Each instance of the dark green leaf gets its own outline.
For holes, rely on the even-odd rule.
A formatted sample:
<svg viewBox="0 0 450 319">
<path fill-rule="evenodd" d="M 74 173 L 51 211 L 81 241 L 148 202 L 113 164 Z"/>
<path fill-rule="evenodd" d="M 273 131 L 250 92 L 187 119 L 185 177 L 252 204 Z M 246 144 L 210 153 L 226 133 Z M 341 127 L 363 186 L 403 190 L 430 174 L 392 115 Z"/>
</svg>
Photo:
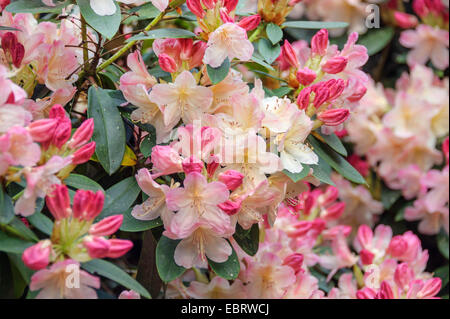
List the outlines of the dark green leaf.
<svg viewBox="0 0 450 319">
<path fill-rule="evenodd" d="M 107 261 L 99 259 L 95 259 L 88 262 L 83 263 L 81 267 L 93 274 L 97 273 L 99 275 L 112 280 L 118 283 L 127 288 L 135 291 L 142 296 L 150 299 L 151 297 L 147 290 L 139 283 L 119 267 Z"/>
<path fill-rule="evenodd" d="M 268 40 L 264 38 L 263 38 L 258 41 L 258 48 L 259 52 L 267 63 L 271 64 L 277 59 L 280 54 L 281 50 L 281 48 L 279 44 L 274 45 Z M 256 62 L 254 59 L 253 60 Z"/>
<path fill-rule="evenodd" d="M 27 240 L 32 241 L 36 241 L 36 243 L 39 239 L 34 232 L 25 225 L 22 221 L 22 220 L 15 216 L 9 224 L 10 227 L 14 228 L 14 230 Z"/>
<path fill-rule="evenodd" d="M 94 119 L 94 132 L 92 137 L 96 144 L 96 154 L 98 159 L 103 167 L 109 175 L 113 174 L 120 166 L 122 161 L 125 150 L 125 128 L 119 111 L 110 96 L 105 90 L 91 86 L 88 92 L 88 116 Z"/>
<path fill-rule="evenodd" d="M 266 30 L 267 35 L 269 39 L 274 45 L 279 42 L 282 38 L 283 36 L 283 32 L 281 28 L 277 25 L 273 23 L 271 23 L 267 25 Z"/>
<path fill-rule="evenodd" d="M 2 186 L 0 184 L 0 224 L 8 224 L 14 217 L 15 216 L 14 211 L 14 207 L 11 199 L 8 194 L 4 191 Z"/>
<path fill-rule="evenodd" d="M 0 26 L 0 31 L 22 31 L 20 30 L 15 28 L 3 26 Z"/>
<path fill-rule="evenodd" d="M 346 22 L 332 22 L 312 21 L 287 21 L 281 26 L 291 28 L 312 29 L 327 29 L 344 28 L 348 27 L 348 23 Z"/>
<path fill-rule="evenodd" d="M 393 39 L 395 32 L 393 27 L 384 27 L 386 28 L 371 29 L 365 34 L 360 37 L 358 44 L 363 45 L 367 48 L 369 56 L 373 55 L 379 52 L 387 46 L 389 42 Z"/>
<path fill-rule="evenodd" d="M 30 13 L 34 14 L 41 13 L 57 13 L 61 12 L 64 7 L 68 5 L 68 0 L 61 3 L 56 3 L 56 6 L 52 7 L 44 5 L 41 0 L 19 0 L 9 4 L 4 10 L 14 13 Z"/>
<path fill-rule="evenodd" d="M 448 264 L 439 268 L 434 271 L 434 276 L 438 277 L 442 279 L 442 288 L 446 288 L 445 287 L 449 282 L 449 266 Z"/>
<path fill-rule="evenodd" d="M 37 212 L 27 218 L 28 221 L 35 227 L 47 235 L 51 235 L 52 233 L 53 228 L 53 224 L 52 220 L 43 214 L 39 212 Z"/>
<path fill-rule="evenodd" d="M 312 175 L 322 182 L 333 186 L 336 186 L 333 181 L 332 182 L 330 175 L 331 177 L 332 170 L 330 166 L 323 159 L 319 158 L 319 160 L 318 165 L 309 165 L 313 170 L 313 171 Z M 305 167 L 308 165 L 302 165 Z"/>
<path fill-rule="evenodd" d="M 232 249 L 232 253 L 229 257 L 228 260 L 223 263 L 216 263 L 211 260 L 208 257 L 208 262 L 212 270 L 219 276 L 223 278 L 228 280 L 232 280 L 236 279 L 240 272 L 240 264 L 236 253 L 233 247 L 230 245 Z"/>
<path fill-rule="evenodd" d="M 340 139 L 336 136 L 337 135 L 333 133 L 329 135 L 324 134 L 320 134 L 320 135 L 331 148 L 340 154 L 344 156 L 346 156 L 348 155 L 347 151 L 344 146 Z"/>
<path fill-rule="evenodd" d="M 9 253 L 13 253 L 22 254 L 25 249 L 33 245 L 33 243 L 28 241 L 23 240 L 13 237 L 11 237 L 0 231 L 0 251 L 6 252 Z"/>
<path fill-rule="evenodd" d="M 154 136 L 150 135 L 147 135 L 142 141 L 140 145 L 140 150 L 143 156 L 147 158 L 151 156 L 152 150 L 156 143 Z"/>
<path fill-rule="evenodd" d="M 401 191 L 397 190 L 393 190 L 384 185 L 383 185 L 381 193 L 381 200 L 383 205 L 386 210 L 390 209 L 395 202 L 401 197 Z"/>
<path fill-rule="evenodd" d="M 174 253 L 177 245 L 179 244 L 180 240 L 172 240 L 162 235 L 156 247 L 156 264 L 159 275 L 161 279 L 165 282 L 169 282 L 177 278 L 183 274 L 186 269 L 176 264 L 174 260 Z"/>
<path fill-rule="evenodd" d="M 309 166 L 305 165 L 302 165 L 303 167 L 302 171 L 299 173 L 293 173 L 287 170 L 283 170 L 283 173 L 289 177 L 294 183 L 296 183 L 301 180 L 308 176 L 310 170 Z"/>
<path fill-rule="evenodd" d="M 256 51 L 252 57 L 252 61 L 257 64 L 258 64 L 263 67 L 273 71 L 275 70 L 271 65 L 263 61 L 264 58 L 259 56 Z M 267 73 L 260 71 L 264 74 L 268 74 Z"/>
<path fill-rule="evenodd" d="M 448 234 L 443 231 L 442 231 L 438 234 L 437 239 L 437 243 L 439 250 L 444 257 L 448 260 L 449 258 L 449 238 Z"/>
<path fill-rule="evenodd" d="M 244 230 L 238 223 L 236 226 L 236 231 L 233 236 L 233 237 L 241 248 L 245 251 L 248 255 L 253 256 L 257 253 L 259 246 L 259 228 L 258 224 L 254 224 L 250 229 Z"/>
<path fill-rule="evenodd" d="M 109 188 L 105 193 L 105 199 L 104 208 L 98 218 L 103 218 L 111 215 L 118 214 L 122 214 L 129 209 L 134 202 L 138 196 L 141 190 L 134 176 L 132 176 L 123 180 Z"/>
<path fill-rule="evenodd" d="M 85 19 L 88 24 L 97 31 L 108 39 L 112 39 L 119 29 L 121 22 L 121 13 L 119 5 L 115 1 L 114 4 L 116 7 L 116 11 L 113 15 L 105 16 L 100 16 L 95 13 L 92 9 L 90 5 L 90 0 L 76 0 L 79 7 L 82 15 Z"/>
<path fill-rule="evenodd" d="M 148 230 L 163 225 L 162 220 L 159 218 L 155 218 L 157 219 L 147 221 L 139 220 L 135 218 L 131 215 L 131 208 L 124 213 L 123 214 L 124 217 L 122 225 L 121 224 L 120 230 L 128 232 L 138 232 Z"/>
<path fill-rule="evenodd" d="M 195 33 L 192 32 L 184 29 L 168 28 L 160 28 L 162 29 L 157 29 L 136 35 L 128 39 L 126 42 L 128 42 L 140 40 L 148 40 L 166 38 L 189 38 L 196 37 Z"/>
<path fill-rule="evenodd" d="M 12 253 L 8 253 L 8 256 L 10 260 L 11 264 L 13 264 L 19 272 L 22 277 L 26 283 L 29 283 L 32 275 L 33 275 L 34 271 L 25 266 L 22 260 L 22 254 Z"/>
<path fill-rule="evenodd" d="M 311 134 L 308 138 L 308 140 L 314 148 L 314 152 L 322 159 L 326 162 L 334 169 L 344 177 L 349 180 L 358 184 L 366 184 L 365 180 L 356 169 L 345 160 L 342 156 L 337 153 L 327 145 L 320 142 L 315 138 Z"/>
<path fill-rule="evenodd" d="M 103 188 L 96 182 L 86 176 L 72 173 L 64 181 L 65 184 L 76 189 L 87 190 L 96 191 L 100 190 L 104 192 Z"/>
<path fill-rule="evenodd" d="M 229 72 L 230 68 L 230 62 L 228 58 L 226 58 L 222 64 L 218 68 L 214 68 L 209 65 L 207 65 L 207 69 L 208 75 L 210 79 L 213 84 L 216 84 L 220 82 L 225 79 Z"/>
</svg>

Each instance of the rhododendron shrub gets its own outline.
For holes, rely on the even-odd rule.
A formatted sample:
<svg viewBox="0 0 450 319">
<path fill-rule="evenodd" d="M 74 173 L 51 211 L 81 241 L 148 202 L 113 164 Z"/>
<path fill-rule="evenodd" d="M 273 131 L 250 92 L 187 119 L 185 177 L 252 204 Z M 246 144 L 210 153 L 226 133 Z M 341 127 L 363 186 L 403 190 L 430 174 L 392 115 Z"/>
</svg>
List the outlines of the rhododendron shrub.
<svg viewBox="0 0 450 319">
<path fill-rule="evenodd" d="M 129 299 L 167 298 L 198 299 L 432 299 L 448 297 L 449 171 L 449 60 L 448 1 L 432 0 L 393 1 L 269 0 L 68 0 L 0 0 L 0 274 L 2 298 L 106 298 Z M 378 4 L 380 22 L 374 29 L 367 5 Z"/>
</svg>

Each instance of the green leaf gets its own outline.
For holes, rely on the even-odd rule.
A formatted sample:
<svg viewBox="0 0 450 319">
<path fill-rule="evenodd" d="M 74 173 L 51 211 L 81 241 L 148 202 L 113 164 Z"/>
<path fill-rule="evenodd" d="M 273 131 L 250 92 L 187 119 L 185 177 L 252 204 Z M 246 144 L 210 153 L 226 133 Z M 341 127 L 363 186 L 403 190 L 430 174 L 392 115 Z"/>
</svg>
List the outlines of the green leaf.
<svg viewBox="0 0 450 319">
<path fill-rule="evenodd" d="M 86 21 L 90 26 L 108 39 L 112 39 L 119 29 L 121 22 L 121 11 L 119 6 L 115 1 L 114 4 L 116 7 L 116 11 L 113 15 L 105 16 L 100 16 L 95 13 L 92 9 L 90 5 L 90 0 L 76 0 L 79 7 L 82 15 Z"/>
<path fill-rule="evenodd" d="M 236 231 L 233 236 L 238 244 L 248 255 L 253 256 L 257 253 L 259 246 L 259 228 L 258 224 L 254 224 L 250 229 L 244 230 L 238 223 L 236 226 Z"/>
<path fill-rule="evenodd" d="M 403 220 L 404 218 L 404 213 L 407 207 L 413 206 L 413 201 L 409 201 L 402 204 L 402 205 L 397 212 L 394 218 L 395 223 L 396 222 L 399 222 Z"/>
<path fill-rule="evenodd" d="M 183 29 L 171 28 L 160 28 L 162 29 L 157 29 L 153 30 L 133 36 L 127 40 L 125 41 L 128 42 L 142 40 L 149 40 L 167 38 L 191 38 L 196 37 L 195 33 L 192 32 L 188 30 Z"/>
<path fill-rule="evenodd" d="M 264 38 L 263 38 L 258 41 L 258 48 L 259 52 L 267 63 L 271 64 L 277 59 L 280 54 L 281 50 L 280 44 L 272 45 L 272 43 L 268 40 Z"/>
<path fill-rule="evenodd" d="M 4 191 L 2 186 L 0 184 L 0 224 L 7 224 L 11 222 L 15 215 L 14 211 L 14 207 L 11 199 L 8 194 Z"/>
<path fill-rule="evenodd" d="M 230 68 L 230 62 L 228 58 L 226 58 L 222 64 L 218 67 L 214 68 L 209 65 L 207 65 L 207 69 L 208 75 L 210 79 L 213 84 L 216 84 L 220 82 L 225 79 L 229 72 Z"/>
<path fill-rule="evenodd" d="M 147 135 L 142 141 L 140 145 L 140 150 L 143 156 L 146 158 L 150 157 L 152 152 L 153 147 L 156 145 L 155 136 L 153 135 Z"/>
<path fill-rule="evenodd" d="M 13 13 L 30 13 L 34 14 L 43 13 L 60 13 L 64 7 L 69 4 L 68 0 L 61 3 L 56 3 L 56 6 L 52 7 L 44 5 L 41 0 L 19 0 L 9 4 L 5 9 L 7 11 Z"/>
<path fill-rule="evenodd" d="M 333 186 L 336 186 L 333 181 L 332 182 L 330 175 L 331 177 L 332 170 L 330 166 L 324 160 L 319 157 L 319 160 L 318 165 L 309 165 L 309 167 L 313 169 L 313 171 L 312 175 L 322 182 Z M 302 165 L 305 167 L 308 165 Z"/>
<path fill-rule="evenodd" d="M 119 110 L 113 102 L 110 96 L 105 90 L 91 86 L 88 92 L 88 108 L 87 112 L 89 117 L 94 119 L 94 132 L 92 138 L 96 143 L 96 156 L 107 173 L 111 175 L 120 167 L 125 150 L 125 128 Z"/>
<path fill-rule="evenodd" d="M 159 276 L 165 282 L 169 282 L 177 278 L 183 274 L 186 269 L 176 264 L 174 260 L 174 253 L 177 245 L 179 244 L 180 240 L 173 240 L 168 238 L 162 235 L 156 247 L 156 264 Z"/>
<path fill-rule="evenodd" d="M 222 263 L 218 263 L 214 262 L 208 258 L 208 262 L 212 270 L 219 276 L 223 278 L 228 280 L 232 280 L 236 279 L 240 272 L 240 264 L 236 253 L 233 247 L 230 245 L 232 249 L 232 253 L 229 257 L 228 260 Z"/>
<path fill-rule="evenodd" d="M 383 205 L 386 210 L 389 210 L 393 205 L 401 196 L 402 195 L 400 190 L 393 190 L 384 185 L 383 186 L 381 192 L 381 201 Z"/>
<path fill-rule="evenodd" d="M 308 138 L 308 140 L 314 148 L 314 152 L 334 169 L 344 177 L 349 180 L 355 183 L 360 184 L 366 184 L 365 180 L 355 168 L 351 165 L 340 155 L 333 150 L 327 145 L 320 142 L 315 138 L 311 134 Z"/>
<path fill-rule="evenodd" d="M 445 288 L 446 286 L 449 282 L 449 266 L 448 264 L 439 268 L 434 271 L 434 276 L 442 279 L 442 288 Z"/>
<path fill-rule="evenodd" d="M 68 186 L 78 189 L 96 191 L 100 190 L 104 192 L 103 188 L 96 182 L 86 176 L 72 173 L 64 181 L 64 183 Z"/>
<path fill-rule="evenodd" d="M 439 250 L 444 257 L 448 260 L 449 258 L 449 236 L 443 231 L 442 231 L 438 234 L 437 239 L 437 243 Z"/>
<path fill-rule="evenodd" d="M 131 215 L 131 209 L 130 209 L 123 213 L 124 219 L 123 217 L 123 222 L 120 228 L 120 230 L 128 232 L 138 232 L 148 230 L 153 228 L 158 227 L 163 225 L 161 218 L 155 218 L 157 219 L 147 221 L 139 220 L 135 218 Z"/>
<path fill-rule="evenodd" d="M 259 56 L 255 51 L 253 56 L 251 60 L 255 63 L 268 69 L 274 71 L 275 69 L 269 64 L 268 64 L 262 60 L 265 58 Z M 260 71 L 261 73 L 270 76 L 267 73 Z"/>
<path fill-rule="evenodd" d="M 0 31 L 22 31 L 20 30 L 15 28 L 3 26 L 0 26 Z"/>
<path fill-rule="evenodd" d="M 383 28 L 375 29 L 370 29 L 367 33 L 361 36 L 357 44 L 363 45 L 367 48 L 369 56 L 373 55 L 379 52 L 387 46 L 389 42 L 393 39 L 395 32 L 394 27 L 387 27 Z"/>
<path fill-rule="evenodd" d="M 289 28 L 314 29 L 327 29 L 344 28 L 348 27 L 348 23 L 346 22 L 333 22 L 311 21 L 287 21 L 281 26 Z"/>
<path fill-rule="evenodd" d="M 308 175 L 310 171 L 310 167 L 302 164 L 303 168 L 301 172 L 299 173 L 293 173 L 285 169 L 284 171 L 283 169 L 283 173 L 289 177 L 294 183 L 296 183 L 301 180 L 308 176 Z"/>
<path fill-rule="evenodd" d="M 39 212 L 35 213 L 27 218 L 28 221 L 35 227 L 47 235 L 51 235 L 52 233 L 53 228 L 53 224 L 52 220 L 43 214 Z"/>
<path fill-rule="evenodd" d="M 277 25 L 273 23 L 271 23 L 267 25 L 266 30 L 267 35 L 269 39 L 272 43 L 274 45 L 279 42 L 282 38 L 283 36 L 283 32 L 281 28 Z"/>
<path fill-rule="evenodd" d="M 9 253 L 13 253 L 22 254 L 25 249 L 33 245 L 33 243 L 31 242 L 12 237 L 10 237 L 4 233 L 0 231 L 0 251 L 6 252 Z"/>
<path fill-rule="evenodd" d="M 118 214 L 122 214 L 129 209 L 136 199 L 141 191 L 141 190 L 134 176 L 130 176 L 109 188 L 105 193 L 105 200 L 104 207 L 101 213 L 98 218 L 100 219 L 111 215 Z"/>
<path fill-rule="evenodd" d="M 159 9 L 158 9 L 151 3 L 145 3 L 145 4 L 131 8 L 128 12 L 131 14 L 136 14 L 132 16 L 131 16 L 124 21 L 124 24 L 128 24 L 132 22 L 141 20 L 152 19 L 158 16 L 160 13 Z"/>
<path fill-rule="evenodd" d="M 14 217 L 10 223 L 9 224 L 10 227 L 14 228 L 14 230 L 27 240 L 32 241 L 36 241 L 36 243 L 39 239 L 34 232 L 25 225 L 18 217 Z"/>
<path fill-rule="evenodd" d="M 88 262 L 82 263 L 82 268 L 93 274 L 97 273 L 99 275 L 112 280 L 118 283 L 127 288 L 135 291 L 144 297 L 151 299 L 149 292 L 139 283 L 129 275 L 120 268 L 114 264 L 110 262 L 100 259 L 95 259 Z"/>
<path fill-rule="evenodd" d="M 348 155 L 347 151 L 344 146 L 340 139 L 337 137 L 335 133 L 329 134 L 331 135 L 321 134 L 319 133 L 320 135 L 331 148 L 340 154 L 344 156 L 346 156 Z"/>
<path fill-rule="evenodd" d="M 33 275 L 34 271 L 25 266 L 22 260 L 22 254 L 13 253 L 9 253 L 7 254 L 8 256 L 10 261 L 16 268 L 19 272 L 22 277 L 27 284 L 29 283 L 32 275 Z"/>
</svg>

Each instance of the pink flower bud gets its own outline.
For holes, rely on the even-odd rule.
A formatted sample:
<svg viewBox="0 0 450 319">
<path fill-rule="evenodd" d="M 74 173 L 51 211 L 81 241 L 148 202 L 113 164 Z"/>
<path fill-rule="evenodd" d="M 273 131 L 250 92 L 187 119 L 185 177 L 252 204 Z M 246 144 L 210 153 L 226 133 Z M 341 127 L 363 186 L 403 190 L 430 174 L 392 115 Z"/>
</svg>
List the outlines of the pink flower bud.
<svg viewBox="0 0 450 319">
<path fill-rule="evenodd" d="M 414 278 L 414 274 L 413 270 L 409 267 L 407 263 L 403 263 L 399 265 L 398 265 L 395 271 L 394 276 L 394 280 L 397 286 L 398 286 L 402 289 L 405 289 Z"/>
<path fill-rule="evenodd" d="M 72 159 L 72 164 L 76 165 L 84 163 L 88 161 L 93 155 L 95 151 L 96 144 L 95 142 L 91 142 L 83 146 L 74 153 Z"/>
<path fill-rule="evenodd" d="M 0 12 L 4 9 L 10 4 L 10 0 L 0 0 L 0 10 L 1 8 Z"/>
<path fill-rule="evenodd" d="M 103 258 L 107 256 L 111 246 L 110 242 L 106 239 L 102 237 L 92 236 L 86 236 L 83 240 L 83 244 L 87 251 L 90 257 L 94 259 L 97 258 Z"/>
<path fill-rule="evenodd" d="M 394 12 L 394 18 L 396 22 L 397 25 L 402 28 L 407 29 L 416 27 L 418 23 L 418 19 L 413 15 L 398 11 Z"/>
<path fill-rule="evenodd" d="M 56 220 L 58 220 L 69 217 L 71 213 L 70 206 L 70 198 L 68 192 L 67 186 L 63 185 L 55 184 L 52 193 L 46 197 L 46 203 L 48 208 Z"/>
<path fill-rule="evenodd" d="M 71 134 L 71 123 L 69 119 L 65 117 L 60 119 L 54 131 L 54 133 L 51 142 L 53 145 L 60 149 L 69 139 Z"/>
<path fill-rule="evenodd" d="M 425 3 L 425 0 L 414 0 L 413 3 L 413 9 L 416 14 L 421 17 L 426 17 L 424 16 L 428 15 L 429 11 Z"/>
<path fill-rule="evenodd" d="M 360 251 L 360 258 L 363 265 L 369 265 L 373 263 L 374 256 L 376 256 L 373 253 L 366 249 L 364 249 Z"/>
<path fill-rule="evenodd" d="M 136 292 L 132 290 L 127 291 L 125 290 L 121 292 L 118 298 L 119 299 L 141 299 L 140 295 Z"/>
<path fill-rule="evenodd" d="M 305 86 L 307 86 L 314 82 L 317 76 L 316 72 L 306 67 L 302 69 L 300 69 L 298 70 L 296 76 L 299 83 Z"/>
<path fill-rule="evenodd" d="M 320 201 L 321 205 L 327 206 L 333 202 L 338 199 L 339 194 L 339 190 L 335 187 L 330 185 L 330 186 L 327 187 L 324 194 L 320 196 Z"/>
<path fill-rule="evenodd" d="M 337 126 L 341 124 L 347 120 L 350 115 L 350 111 L 347 109 L 331 109 L 320 113 L 317 118 L 322 121 L 325 125 L 332 126 Z"/>
<path fill-rule="evenodd" d="M 357 232 L 356 241 L 358 245 L 358 246 L 363 247 L 361 248 L 367 247 L 371 244 L 373 237 L 373 233 L 370 227 L 366 225 L 361 225 L 358 230 Z"/>
<path fill-rule="evenodd" d="M 442 150 L 445 156 L 447 165 L 449 164 L 449 137 L 447 137 L 444 141 L 442 146 Z"/>
<path fill-rule="evenodd" d="M 346 83 L 341 79 L 333 79 L 326 81 L 324 86 L 326 86 L 329 90 L 329 96 L 328 100 L 329 102 L 333 101 L 340 96 L 343 92 L 346 86 Z"/>
<path fill-rule="evenodd" d="M 187 6 L 190 11 L 199 18 L 201 19 L 204 17 L 205 13 L 205 12 L 202 7 L 201 2 L 200 0 L 187 0 L 186 3 Z"/>
<path fill-rule="evenodd" d="M 117 258 L 122 256 L 128 252 L 133 246 L 133 245 L 132 241 L 128 240 L 114 239 L 109 239 L 110 247 L 107 257 L 112 258 Z"/>
<path fill-rule="evenodd" d="M 387 251 L 391 256 L 397 258 L 403 255 L 406 251 L 408 247 L 408 245 L 401 235 L 397 236 L 395 236 L 392 238 L 388 248 Z"/>
<path fill-rule="evenodd" d="M 187 174 L 194 172 L 202 173 L 204 166 L 203 162 L 197 159 L 196 157 L 192 156 L 188 158 L 185 158 L 182 163 L 183 171 Z"/>
<path fill-rule="evenodd" d="M 28 127 L 28 129 L 34 141 L 42 143 L 43 142 L 48 142 L 52 137 L 54 133 L 54 131 L 57 126 L 58 122 L 54 119 L 42 119 L 32 122 Z"/>
<path fill-rule="evenodd" d="M 392 288 L 388 282 L 387 281 L 383 281 L 381 284 L 379 293 L 377 295 L 377 299 L 395 299 L 395 297 Z"/>
<path fill-rule="evenodd" d="M 229 12 L 231 12 L 235 10 L 239 1 L 240 0 L 224 0 L 223 5 L 228 11 Z"/>
<path fill-rule="evenodd" d="M 165 71 L 171 73 L 173 73 L 177 71 L 177 66 L 176 62 L 172 57 L 167 54 L 163 53 L 164 54 L 160 54 L 158 58 L 160 67 Z"/>
<path fill-rule="evenodd" d="M 300 109 L 305 110 L 309 107 L 310 103 L 311 91 L 312 91 L 310 87 L 303 89 L 298 96 L 297 101 L 297 105 L 298 105 Z"/>
<path fill-rule="evenodd" d="M 203 41 L 196 41 L 193 46 L 192 51 L 189 62 L 189 68 L 193 68 L 198 67 L 202 65 L 202 61 L 207 45 L 207 43 Z"/>
<path fill-rule="evenodd" d="M 217 0 L 202 0 L 202 2 L 208 10 L 209 9 L 214 9 Z"/>
<path fill-rule="evenodd" d="M 364 288 L 358 291 L 357 291 L 356 295 L 357 299 L 375 299 L 377 294 L 376 291 L 371 288 L 367 287 L 364 287 Z"/>
<path fill-rule="evenodd" d="M 367 92 L 367 88 L 361 83 L 358 83 L 353 92 L 352 95 L 347 98 L 350 102 L 356 102 L 362 99 L 366 93 Z"/>
<path fill-rule="evenodd" d="M 49 118 L 59 119 L 64 118 L 66 118 L 66 114 L 64 109 L 61 104 L 56 104 L 50 109 L 49 114 Z"/>
<path fill-rule="evenodd" d="M 423 288 L 420 290 L 419 294 L 421 298 L 432 298 L 437 295 L 440 291 L 442 287 L 442 282 L 441 278 L 432 278 L 427 280 L 424 284 Z"/>
<path fill-rule="evenodd" d="M 254 15 L 245 17 L 239 21 L 238 25 L 247 31 L 255 30 L 253 29 L 257 28 L 261 21 L 261 16 L 257 14 Z"/>
<path fill-rule="evenodd" d="M 17 68 L 19 68 L 23 59 L 25 54 L 25 50 L 23 44 L 19 43 L 15 34 L 11 32 L 8 32 L 2 36 L 1 45 L 5 53 L 7 60 L 13 64 Z"/>
<path fill-rule="evenodd" d="M 329 96 L 330 92 L 328 88 L 323 85 L 319 86 L 317 86 L 314 91 L 315 93 L 313 104 L 316 108 L 318 108 L 326 102 L 329 98 Z"/>
<path fill-rule="evenodd" d="M 23 252 L 22 256 L 22 260 L 27 267 L 33 270 L 39 270 L 45 268 L 49 263 L 50 254 L 52 249 L 52 244 L 50 240 L 41 241 L 34 245 L 29 247 Z"/>
<path fill-rule="evenodd" d="M 326 29 L 322 29 L 314 35 L 311 41 L 311 45 L 312 53 L 315 54 L 322 56 L 326 54 L 328 47 L 329 40 L 328 37 L 328 32 Z"/>
<path fill-rule="evenodd" d="M 230 16 L 225 8 L 221 8 L 219 12 L 220 12 L 220 16 L 221 20 L 225 23 L 233 23 L 235 19 Z"/>
<path fill-rule="evenodd" d="M 93 133 L 94 127 L 94 120 L 91 118 L 83 122 L 80 127 L 76 130 L 71 139 L 71 141 L 69 144 L 69 148 L 74 149 L 79 147 L 83 145 L 88 142 L 91 138 Z"/>
<path fill-rule="evenodd" d="M 218 180 L 221 182 L 225 184 L 230 191 L 234 191 L 236 189 L 241 186 L 244 178 L 244 175 L 237 171 L 233 170 L 228 170 L 224 172 L 220 174 L 219 173 Z"/>
<path fill-rule="evenodd" d="M 78 190 L 75 194 L 72 207 L 74 217 L 81 220 L 91 221 L 92 220 L 99 215 L 102 210 L 104 202 L 104 196 L 103 192 L 99 190 L 95 193 L 89 190 Z"/>
<path fill-rule="evenodd" d="M 332 205 L 326 209 L 326 218 L 327 220 L 334 219 L 334 220 L 340 218 L 344 212 L 345 211 L 346 203 L 344 202 L 339 202 Z"/>
<path fill-rule="evenodd" d="M 297 55 L 295 51 L 291 45 L 286 39 L 282 47 L 282 51 L 281 52 L 282 56 L 287 63 L 293 67 L 298 67 L 299 62 L 298 61 Z"/>
<path fill-rule="evenodd" d="M 298 253 L 295 253 L 288 256 L 284 259 L 283 264 L 284 265 L 290 266 L 295 272 L 296 275 L 300 272 L 302 271 L 302 266 L 304 258 L 302 254 Z"/>
<path fill-rule="evenodd" d="M 217 155 L 211 155 L 209 159 L 208 158 L 207 171 L 208 177 L 212 177 L 219 166 L 219 159 Z"/>
<path fill-rule="evenodd" d="M 346 68 L 348 61 L 349 60 L 345 57 L 341 56 L 336 56 L 338 57 L 331 58 L 322 66 L 322 70 L 327 73 L 332 74 L 336 74 L 341 72 Z"/>
<path fill-rule="evenodd" d="M 180 57 L 182 60 L 186 60 L 190 59 L 190 58 L 193 53 L 193 40 L 191 39 L 179 39 L 180 47 Z"/>
<path fill-rule="evenodd" d="M 234 201 L 228 200 L 223 203 L 217 205 L 218 207 L 228 215 L 232 216 L 239 212 L 239 211 L 241 207 L 241 201 Z"/>
<path fill-rule="evenodd" d="M 103 219 L 99 222 L 92 225 L 89 230 L 89 234 L 95 236 L 109 236 L 116 232 L 120 227 L 122 225 L 123 219 L 123 215 L 118 214 L 120 215 L 114 215 L 107 217 Z"/>
<path fill-rule="evenodd" d="M 172 147 L 168 146 L 156 145 L 158 146 L 154 146 L 152 150 L 151 161 L 153 164 L 153 168 L 161 174 L 164 175 L 168 175 L 182 171 L 182 159 L 178 152 L 173 149 Z"/>
</svg>

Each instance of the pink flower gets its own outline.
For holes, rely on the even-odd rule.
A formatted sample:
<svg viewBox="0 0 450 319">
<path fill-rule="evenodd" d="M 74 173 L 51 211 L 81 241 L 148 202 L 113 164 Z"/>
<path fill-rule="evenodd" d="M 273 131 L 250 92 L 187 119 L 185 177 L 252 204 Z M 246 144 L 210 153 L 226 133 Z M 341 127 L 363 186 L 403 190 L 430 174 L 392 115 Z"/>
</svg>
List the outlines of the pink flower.
<svg viewBox="0 0 450 319">
<path fill-rule="evenodd" d="M 449 45 L 449 31 L 438 29 L 427 25 L 421 24 L 414 30 L 403 31 L 400 37 L 400 43 L 404 46 L 412 49 L 408 54 L 408 64 L 412 65 L 416 64 L 420 64 L 424 65 L 430 58 L 435 67 L 443 70 L 447 68 L 449 64 L 449 53 L 448 49 Z"/>
<path fill-rule="evenodd" d="M 140 295 L 136 292 L 132 290 L 125 290 L 121 292 L 118 298 L 119 299 L 141 299 Z"/>
<path fill-rule="evenodd" d="M 246 297 L 245 291 L 245 287 L 239 279 L 234 280 L 234 282 L 230 285 L 229 281 L 218 276 L 216 276 L 207 284 L 195 281 L 190 284 L 186 292 L 191 298 L 200 299 L 242 299 Z"/>
<path fill-rule="evenodd" d="M 176 150 L 170 146 L 166 145 L 155 145 L 152 150 L 151 161 L 156 174 L 155 177 L 162 175 L 168 175 L 179 172 L 183 172 L 182 165 L 182 158 Z"/>
<path fill-rule="evenodd" d="M 54 263 L 49 269 L 43 269 L 35 273 L 31 278 L 30 289 L 32 291 L 41 290 L 36 297 L 38 299 L 59 299 L 63 298 L 72 299 L 96 299 L 97 295 L 95 289 L 100 289 L 100 281 L 98 277 L 95 277 L 80 269 L 79 263 L 70 259 Z"/>
<path fill-rule="evenodd" d="M 214 182 L 208 183 L 205 177 L 199 173 L 195 172 L 187 175 L 184 181 L 184 188 L 179 188 L 171 189 L 167 192 L 166 197 L 167 207 L 171 210 L 178 211 L 173 217 L 167 230 L 177 238 L 185 238 L 191 235 L 198 226 L 199 223 L 204 223 L 210 225 L 213 232 L 220 233 L 227 232 L 230 222 L 229 216 L 219 209 L 217 205 L 224 202 L 228 199 L 229 195 L 226 185 L 220 182 Z"/>
<path fill-rule="evenodd" d="M 182 119 L 185 124 L 189 124 L 196 120 L 200 120 L 203 112 L 207 110 L 212 103 L 213 95 L 210 89 L 202 86 L 198 86 L 194 77 L 189 71 L 184 71 L 177 76 L 174 83 L 162 84 L 155 85 L 149 95 L 150 100 L 159 106 L 164 116 L 164 124 L 167 126 L 172 128 Z"/>
<path fill-rule="evenodd" d="M 25 265 L 29 268 L 33 270 L 39 270 L 45 268 L 49 264 L 50 260 L 50 256 L 52 249 L 50 240 L 44 240 L 26 249 L 25 250 L 22 255 L 22 259 Z"/>
<path fill-rule="evenodd" d="M 209 65 L 214 68 L 219 67 L 227 57 L 230 61 L 235 58 L 237 58 L 242 61 L 248 61 L 252 57 L 254 48 L 250 41 L 248 40 L 246 30 L 234 23 L 225 23 L 209 35 L 207 46 L 203 60 L 204 63 Z"/>
<path fill-rule="evenodd" d="M 392 237 L 392 231 L 390 227 L 385 225 L 378 225 L 375 229 L 375 233 L 372 232 L 371 228 L 366 225 L 361 225 L 358 229 L 357 234 L 354 240 L 353 244 L 357 252 L 366 251 L 362 254 L 367 254 L 368 251 L 373 255 L 372 259 L 372 263 L 378 263 L 382 261 L 385 256 L 387 249 Z"/>
</svg>

